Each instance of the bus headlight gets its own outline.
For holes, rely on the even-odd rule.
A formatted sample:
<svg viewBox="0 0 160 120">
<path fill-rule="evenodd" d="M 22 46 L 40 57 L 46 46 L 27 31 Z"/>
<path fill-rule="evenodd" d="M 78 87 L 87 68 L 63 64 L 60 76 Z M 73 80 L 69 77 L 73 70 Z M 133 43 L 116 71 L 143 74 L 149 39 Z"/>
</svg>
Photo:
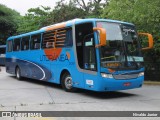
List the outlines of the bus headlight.
<svg viewBox="0 0 160 120">
<path fill-rule="evenodd" d="M 113 75 L 111 74 L 101 73 L 101 76 L 105 78 L 113 78 Z"/>
<path fill-rule="evenodd" d="M 144 72 L 140 72 L 138 76 L 139 77 L 144 76 Z"/>
</svg>

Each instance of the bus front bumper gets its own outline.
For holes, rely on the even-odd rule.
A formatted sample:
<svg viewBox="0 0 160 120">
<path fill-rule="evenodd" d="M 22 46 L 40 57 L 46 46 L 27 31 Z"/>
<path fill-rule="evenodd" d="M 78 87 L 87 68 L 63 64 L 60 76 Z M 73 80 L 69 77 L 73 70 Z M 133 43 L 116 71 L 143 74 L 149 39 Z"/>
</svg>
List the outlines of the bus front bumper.
<svg viewBox="0 0 160 120">
<path fill-rule="evenodd" d="M 95 82 L 94 80 L 94 85 L 92 86 L 86 85 L 86 89 L 96 91 L 102 92 L 109 91 L 115 91 L 124 90 L 138 88 L 142 87 L 144 80 L 144 76 L 139 77 L 134 79 L 124 80 L 117 80 L 113 78 L 107 78 L 99 77 Z"/>
</svg>

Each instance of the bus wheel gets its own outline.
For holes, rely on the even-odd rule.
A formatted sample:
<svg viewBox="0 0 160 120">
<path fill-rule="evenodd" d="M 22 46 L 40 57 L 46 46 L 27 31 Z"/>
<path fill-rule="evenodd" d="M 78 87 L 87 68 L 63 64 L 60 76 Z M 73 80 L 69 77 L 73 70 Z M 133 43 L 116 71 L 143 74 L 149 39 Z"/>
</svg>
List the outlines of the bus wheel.
<svg viewBox="0 0 160 120">
<path fill-rule="evenodd" d="M 73 84 L 71 75 L 69 73 L 65 73 L 62 77 L 61 84 L 62 84 L 62 88 L 66 91 L 68 92 L 72 92 L 76 91 L 76 88 L 73 87 Z"/>
<path fill-rule="evenodd" d="M 16 77 L 19 81 L 20 80 L 22 79 L 21 74 L 20 68 L 18 66 L 16 69 Z"/>
</svg>

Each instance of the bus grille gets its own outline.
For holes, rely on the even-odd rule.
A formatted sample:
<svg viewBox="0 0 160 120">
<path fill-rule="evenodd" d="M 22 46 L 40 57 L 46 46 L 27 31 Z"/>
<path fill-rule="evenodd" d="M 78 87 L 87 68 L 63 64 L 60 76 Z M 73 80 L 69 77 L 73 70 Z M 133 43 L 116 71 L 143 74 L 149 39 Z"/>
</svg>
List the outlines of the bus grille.
<svg viewBox="0 0 160 120">
<path fill-rule="evenodd" d="M 122 74 L 114 75 L 112 76 L 116 79 L 125 79 L 123 80 L 129 79 L 133 79 L 137 78 L 139 74 L 137 73 L 133 73 L 135 74 Z"/>
</svg>

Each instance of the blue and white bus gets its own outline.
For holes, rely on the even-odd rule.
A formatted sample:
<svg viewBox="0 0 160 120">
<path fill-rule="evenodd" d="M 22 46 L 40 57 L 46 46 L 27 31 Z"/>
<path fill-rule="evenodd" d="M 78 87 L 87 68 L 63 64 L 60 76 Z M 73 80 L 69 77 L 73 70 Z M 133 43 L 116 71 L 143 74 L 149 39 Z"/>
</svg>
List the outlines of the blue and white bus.
<svg viewBox="0 0 160 120">
<path fill-rule="evenodd" d="M 137 33 L 136 29 L 134 24 L 120 21 L 105 19 L 75 19 L 61 23 L 60 23 L 42 28 L 39 30 L 15 36 L 10 37 L 7 39 L 6 58 L 6 72 L 16 75 L 17 79 L 21 79 L 24 77 L 59 84 L 67 91 L 73 91 L 78 88 L 96 91 L 113 91 L 130 89 L 137 88 L 141 87 L 143 83 L 144 79 L 144 72 L 143 59 L 141 51 L 144 50 L 153 48 L 153 39 L 151 34 L 145 33 Z M 148 42 L 148 47 L 142 49 L 138 35 L 147 36 Z"/>
</svg>

